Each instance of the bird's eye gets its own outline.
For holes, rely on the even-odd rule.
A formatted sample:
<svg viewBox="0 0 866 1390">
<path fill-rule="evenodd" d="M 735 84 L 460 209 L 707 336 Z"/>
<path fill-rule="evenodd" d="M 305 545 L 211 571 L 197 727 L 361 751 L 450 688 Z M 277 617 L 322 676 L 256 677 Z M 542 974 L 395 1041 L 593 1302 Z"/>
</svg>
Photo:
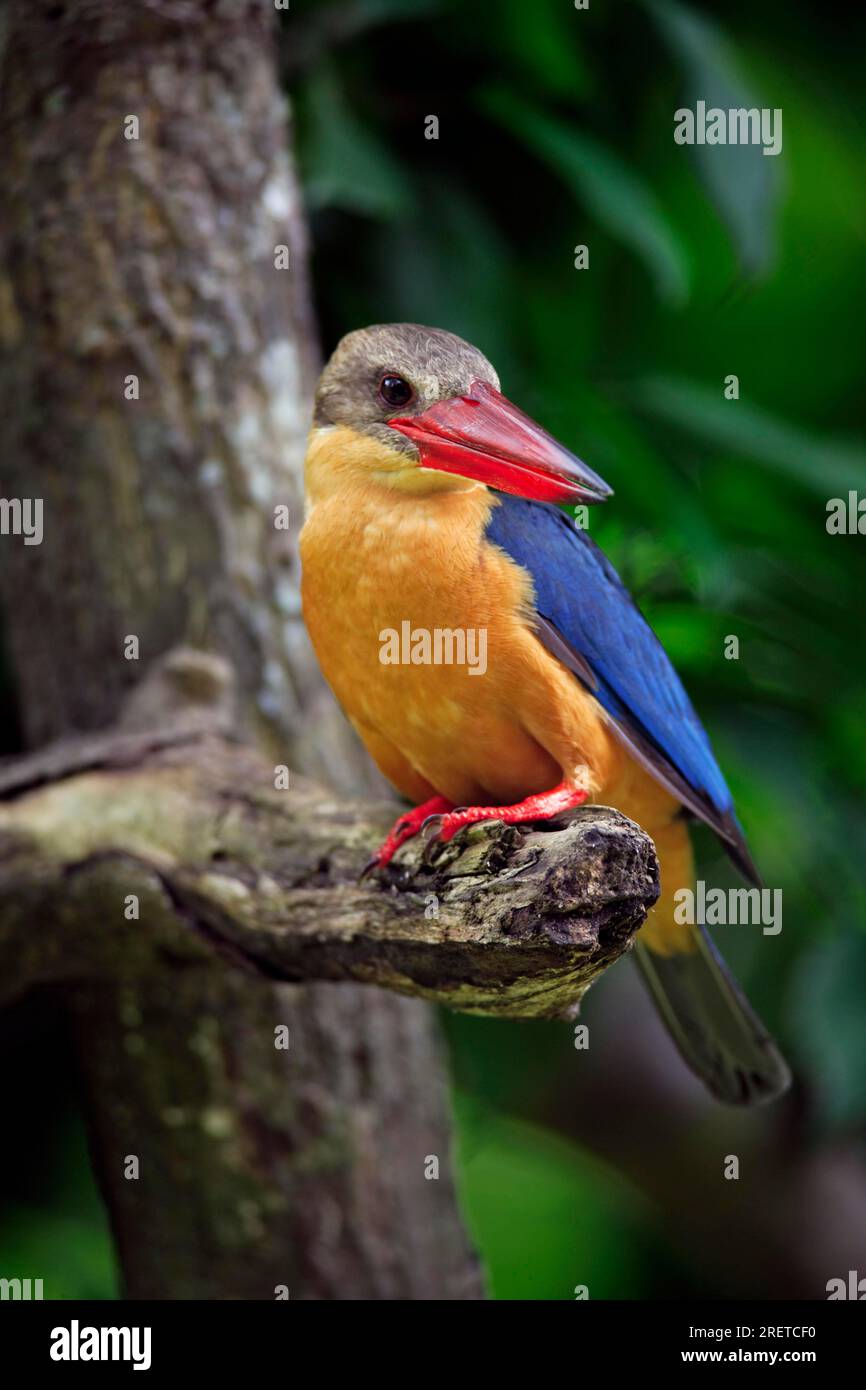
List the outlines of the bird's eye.
<svg viewBox="0 0 866 1390">
<path fill-rule="evenodd" d="M 414 393 L 411 385 L 403 378 L 394 374 L 386 374 L 382 379 L 379 386 L 379 394 L 383 402 L 389 407 L 398 408 L 406 405 L 412 398 Z"/>
</svg>

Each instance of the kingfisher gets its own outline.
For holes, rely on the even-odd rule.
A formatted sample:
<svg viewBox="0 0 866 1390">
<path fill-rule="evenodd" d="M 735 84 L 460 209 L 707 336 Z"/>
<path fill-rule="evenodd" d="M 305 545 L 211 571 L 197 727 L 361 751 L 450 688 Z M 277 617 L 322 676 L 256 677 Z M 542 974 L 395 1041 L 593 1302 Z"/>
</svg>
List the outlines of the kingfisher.
<svg viewBox="0 0 866 1390">
<path fill-rule="evenodd" d="M 448 841 L 465 825 L 492 819 L 518 824 L 550 820 L 589 801 L 612 806 L 642 826 L 656 843 L 662 891 L 634 943 L 643 977 L 684 1060 L 721 1101 L 748 1106 L 780 1095 L 790 1083 L 787 1065 L 702 925 L 681 922 L 676 893 L 695 882 L 689 821 L 708 823 L 746 880 L 761 885 L 731 795 L 700 721 L 665 651 L 603 552 L 561 507 L 605 502 L 613 492 L 597 474 L 501 393 L 498 375 L 481 351 L 448 331 L 412 324 L 387 324 L 351 332 L 340 341 L 319 379 L 305 464 L 306 511 L 300 541 L 303 613 L 324 676 L 380 771 L 414 807 L 400 816 L 370 864 L 381 868 L 414 835 Z M 443 645 L 416 643 L 415 634 L 485 633 L 484 667 L 442 657 Z M 393 634 L 413 637 L 394 647 Z"/>
</svg>

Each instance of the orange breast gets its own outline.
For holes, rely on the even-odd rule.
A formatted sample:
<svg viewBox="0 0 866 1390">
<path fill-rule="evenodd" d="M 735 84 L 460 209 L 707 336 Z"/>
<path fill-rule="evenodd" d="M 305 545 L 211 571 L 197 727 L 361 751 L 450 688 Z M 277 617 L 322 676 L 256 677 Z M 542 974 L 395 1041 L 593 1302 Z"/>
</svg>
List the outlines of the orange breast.
<svg viewBox="0 0 866 1390">
<path fill-rule="evenodd" d="M 303 612 L 326 679 L 383 772 L 411 799 L 431 789 L 459 804 L 506 804 L 575 776 L 588 776 L 598 792 L 620 768 L 624 759 L 597 703 L 541 644 L 530 628 L 532 595 L 528 577 L 506 555 L 483 540 L 484 526 L 495 499 L 484 488 L 417 496 L 351 482 L 316 501 L 309 511 L 301 539 Z"/>
</svg>

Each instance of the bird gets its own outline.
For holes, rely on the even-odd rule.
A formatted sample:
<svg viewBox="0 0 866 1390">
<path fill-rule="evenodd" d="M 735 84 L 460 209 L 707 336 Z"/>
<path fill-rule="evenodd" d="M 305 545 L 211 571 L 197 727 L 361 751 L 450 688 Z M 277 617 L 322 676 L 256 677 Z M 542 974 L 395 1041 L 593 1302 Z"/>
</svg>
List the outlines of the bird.
<svg viewBox="0 0 866 1390">
<path fill-rule="evenodd" d="M 495 368 L 478 348 L 444 329 L 397 322 L 354 330 L 341 339 L 319 377 L 305 461 L 305 514 L 299 541 L 303 616 L 323 674 L 364 745 L 387 780 L 414 807 L 400 815 L 370 865 L 382 869 L 406 841 L 420 833 L 446 843 L 466 825 L 492 819 L 524 825 L 553 819 L 589 801 L 612 806 L 642 826 L 654 841 L 660 866 L 661 895 L 635 938 L 635 955 L 658 1010 L 684 1060 L 719 1101 L 755 1105 L 780 1095 L 791 1082 L 788 1066 L 703 926 L 679 921 L 676 892 L 695 881 L 689 822 L 708 823 L 745 879 L 761 884 L 730 794 L 706 733 L 672 663 L 605 555 L 562 505 L 607 503 L 613 491 L 592 469 L 504 396 Z M 485 661 L 473 670 L 454 645 L 434 660 L 430 634 L 485 633 Z"/>
</svg>

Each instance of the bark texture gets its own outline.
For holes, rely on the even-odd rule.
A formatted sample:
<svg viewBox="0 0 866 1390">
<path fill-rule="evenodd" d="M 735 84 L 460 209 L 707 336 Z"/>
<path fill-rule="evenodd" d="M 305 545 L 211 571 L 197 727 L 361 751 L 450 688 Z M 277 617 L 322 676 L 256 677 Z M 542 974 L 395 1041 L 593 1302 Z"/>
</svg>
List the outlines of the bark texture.
<svg viewBox="0 0 866 1390">
<path fill-rule="evenodd" d="M 225 655 L 240 679 L 233 725 L 258 739 L 274 759 L 359 787 L 372 780 L 320 683 L 301 623 L 294 530 L 299 522 L 300 464 L 315 350 L 306 285 L 304 231 L 272 49 L 273 7 L 255 0 L 64 0 L 10 0 L 0 76 L 0 397 L 4 497 L 43 499 L 45 539 L 35 547 L 14 536 L 0 537 L 0 598 L 27 740 L 32 747 L 74 731 L 105 729 L 142 668 L 181 642 Z M 171 1297 L 273 1297 L 274 1285 L 291 1282 L 293 1297 L 477 1297 L 482 1286 L 457 1214 L 450 1171 L 450 1138 L 434 1022 L 423 1004 L 352 986 L 285 987 L 243 980 L 217 962 L 177 977 L 170 953 L 162 980 L 139 987 L 135 1003 L 155 1065 L 145 1075 L 124 1042 L 124 996 L 113 985 L 89 986 L 76 1002 L 82 1063 L 92 1095 L 91 1134 L 129 1294 Z M 211 1104 L 234 1115 L 237 1143 L 163 1120 L 166 1107 L 187 1115 Z M 267 1171 L 301 1174 L 277 1216 L 252 1181 Z M 274 1019 L 294 1022 L 294 1070 L 273 1047 Z M 442 1180 L 423 1182 L 414 1163 L 419 1150 L 440 1155 Z M 138 1182 L 120 1181 L 123 1152 L 146 1156 Z M 293 530 L 275 529 L 273 507 L 290 506 Z M 141 664 L 123 659 L 129 635 L 138 637 Z M 290 270 L 275 268 L 275 249 L 288 245 Z M 256 1151 L 261 1167 L 235 1160 Z"/>
<path fill-rule="evenodd" d="M 102 0 L 12 2 L 2 76 L 3 204 L 0 330 L 5 496 L 43 499 L 45 544 L 4 546 L 3 583 L 11 648 L 28 742 L 39 743 L 68 728 L 97 728 L 116 717 L 119 698 L 139 679 L 135 664 L 122 659 L 124 638 L 135 634 L 145 662 L 182 639 L 218 646 L 239 671 L 249 720 L 266 726 L 297 766 L 311 766 L 318 677 L 300 616 L 296 538 L 301 516 L 301 465 L 317 352 L 309 308 L 304 223 L 287 145 L 288 112 L 274 79 L 270 9 L 248 0 L 147 0 L 129 7 Z M 273 508 L 289 507 L 291 528 L 276 530 Z M 289 269 L 274 267 L 279 246 L 288 247 Z"/>
</svg>

